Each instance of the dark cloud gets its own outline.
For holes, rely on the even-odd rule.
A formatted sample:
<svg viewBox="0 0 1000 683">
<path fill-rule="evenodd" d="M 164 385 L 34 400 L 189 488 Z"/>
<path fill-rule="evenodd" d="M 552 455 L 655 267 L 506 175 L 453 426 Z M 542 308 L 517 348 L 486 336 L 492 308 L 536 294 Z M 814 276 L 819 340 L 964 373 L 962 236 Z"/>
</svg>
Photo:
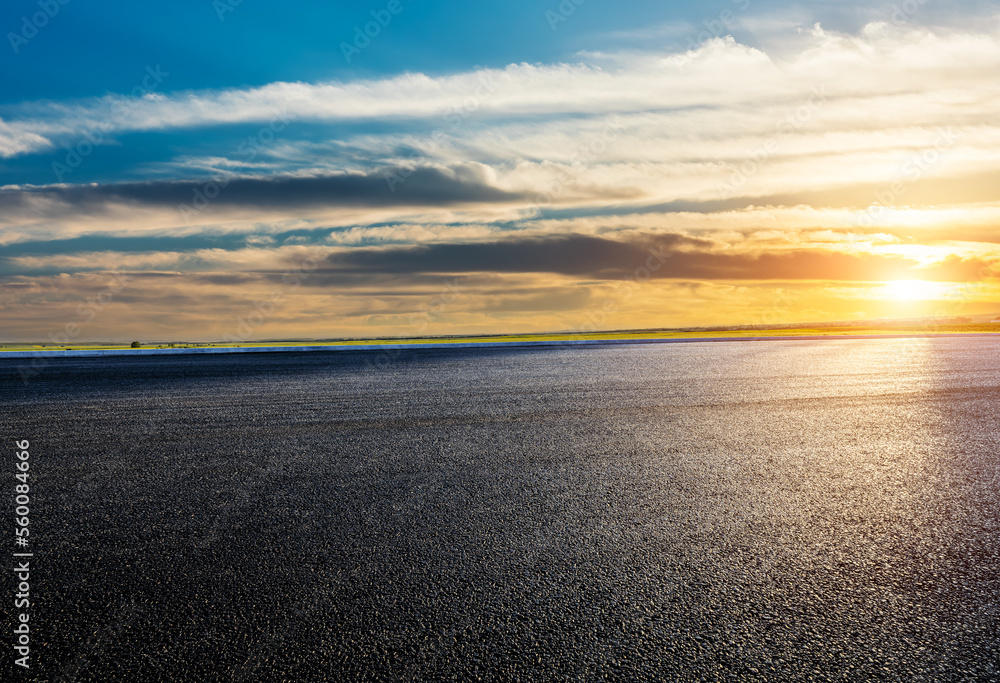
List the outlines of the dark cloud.
<svg viewBox="0 0 1000 683">
<path fill-rule="evenodd" d="M 314 206 L 430 206 L 488 202 L 511 202 L 524 197 L 488 185 L 467 169 L 448 170 L 428 167 L 409 169 L 385 169 L 368 173 L 346 173 L 307 177 L 274 177 L 266 178 L 234 177 L 211 180 L 158 181 L 83 185 L 49 186 L 0 191 L 0 208 L 17 208 L 23 206 L 28 195 L 32 195 L 64 202 L 75 209 L 90 208 L 117 202 L 136 205 L 209 207 L 214 206 L 232 206 L 266 208 L 290 208 Z"/>
<path fill-rule="evenodd" d="M 512 239 L 502 242 L 467 244 L 447 244 L 385 249 L 357 249 L 332 255 L 318 275 L 380 274 L 457 273 L 485 272 L 502 273 L 552 273 L 569 276 L 603 279 L 618 279 L 638 274 L 643 278 L 647 267 L 654 278 L 709 280 L 788 280 L 877 281 L 889 279 L 916 278 L 949 281 L 976 281 L 988 276 L 991 262 L 953 257 L 930 268 L 918 269 L 914 261 L 901 257 L 843 253 L 812 248 L 758 253 L 734 253 L 712 249 L 710 242 L 677 235 L 658 235 L 627 242 L 588 236 Z"/>
<path fill-rule="evenodd" d="M 574 235 L 548 238 L 513 238 L 501 242 L 458 244 L 440 244 L 417 247 L 378 249 L 358 249 L 339 253 L 330 257 L 327 263 L 338 268 L 350 270 L 384 272 L 501 272 L 513 273 L 549 272 L 567 275 L 602 277 L 641 265 L 647 257 L 642 245 L 595 237 Z M 656 246 L 670 249 L 707 242 L 677 235 L 659 237 Z"/>
<path fill-rule="evenodd" d="M 864 253 L 848 253 L 817 247 L 776 249 L 736 250 L 707 239 L 675 234 L 646 234 L 619 240 L 597 236 L 567 235 L 544 237 L 513 236 L 493 242 L 380 247 L 359 247 L 335 250 L 319 262 L 303 260 L 303 255 L 277 254 L 265 268 L 242 272 L 213 272 L 215 265 L 188 260 L 184 265 L 184 277 L 208 285 L 242 286 L 255 282 L 270 282 L 274 286 L 286 286 L 290 279 L 307 287 L 364 289 L 386 293 L 415 288 L 438 286 L 447 277 L 550 273 L 575 278 L 583 283 L 633 277 L 698 281 L 878 281 L 909 278 L 970 283 L 1000 276 L 1000 264 L 995 260 L 952 256 L 924 269 L 910 258 Z M 45 265 L 23 267 L 14 259 L 0 258 L 0 276 L 44 276 L 65 272 L 65 266 Z M 135 273 L 135 277 L 174 277 L 173 273 Z M 74 267 L 75 272 L 104 270 L 97 262 L 92 268 Z"/>
</svg>

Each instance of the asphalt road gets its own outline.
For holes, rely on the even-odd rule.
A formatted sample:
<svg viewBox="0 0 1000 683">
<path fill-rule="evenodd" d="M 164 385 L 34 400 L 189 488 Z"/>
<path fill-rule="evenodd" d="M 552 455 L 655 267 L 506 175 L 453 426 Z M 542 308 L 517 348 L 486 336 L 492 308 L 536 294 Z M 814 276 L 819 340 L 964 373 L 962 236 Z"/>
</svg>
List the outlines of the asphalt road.
<svg viewBox="0 0 1000 683">
<path fill-rule="evenodd" d="M 694 344 L 576 349 L 481 350 L 77 359 L 53 359 L 25 384 L 13 360 L 0 360 L 0 399 L 8 488 L 12 488 L 15 438 L 31 442 L 31 669 L 15 668 L 9 646 L 2 665 L 19 681 L 564 680 L 1000 680 L 1000 343 L 986 338 Z M 6 572 L 4 604 L 11 605 L 16 580 Z M 17 610 L 7 609 L 3 628 L 9 640 Z M 13 549 L 13 524 L 7 522 L 3 539 Z"/>
</svg>

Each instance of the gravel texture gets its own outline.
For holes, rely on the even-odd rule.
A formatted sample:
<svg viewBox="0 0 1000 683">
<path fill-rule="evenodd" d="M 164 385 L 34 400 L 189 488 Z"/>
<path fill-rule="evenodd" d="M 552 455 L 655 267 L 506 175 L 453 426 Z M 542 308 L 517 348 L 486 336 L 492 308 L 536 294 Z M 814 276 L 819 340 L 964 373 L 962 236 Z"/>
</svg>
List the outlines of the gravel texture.
<svg viewBox="0 0 1000 683">
<path fill-rule="evenodd" d="M 1000 680 L 1000 342 L 984 339 L 815 341 L 652 346 L 78 359 L 53 359 L 25 385 L 14 360 L 0 360 L 0 410 L 11 473 L 14 438 L 31 441 L 32 667 L 12 680 L 225 681 L 420 680 L 978 680 Z M 14 616 L 8 608 L 3 626 L 9 640 Z"/>
</svg>

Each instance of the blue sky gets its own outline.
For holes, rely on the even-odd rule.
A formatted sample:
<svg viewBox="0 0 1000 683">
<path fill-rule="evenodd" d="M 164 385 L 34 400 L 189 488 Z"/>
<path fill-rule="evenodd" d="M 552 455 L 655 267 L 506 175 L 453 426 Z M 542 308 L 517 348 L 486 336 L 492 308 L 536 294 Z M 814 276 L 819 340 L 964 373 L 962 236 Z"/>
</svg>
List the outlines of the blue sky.
<svg viewBox="0 0 1000 683">
<path fill-rule="evenodd" d="M 150 67 L 169 75 L 155 90 L 167 92 L 254 87 L 276 82 L 317 82 L 383 78 L 410 72 L 439 76 L 483 68 L 501 68 L 513 63 L 547 64 L 579 61 L 580 54 L 640 50 L 671 51 L 689 49 L 709 37 L 731 35 L 747 46 L 781 38 L 758 34 L 747 21 L 788 21 L 799 27 L 820 20 L 829 28 L 856 30 L 872 19 L 891 16 L 896 3 L 778 3 L 761 0 L 721 0 L 710 4 L 640 0 L 565 2 L 517 0 L 500 4 L 399 0 L 399 14 L 387 13 L 388 1 L 354 3 L 296 2 L 287 4 L 249 0 L 202 0 L 182 2 L 59 2 L 40 5 L 36 2 L 7 2 L 0 15 L 7 43 L 0 52 L 0 106 L 33 102 L 58 102 L 128 93 L 141 84 Z M 240 141 L 245 131 L 212 127 L 121 138 L 122 148 L 102 150 L 73 179 L 82 182 L 143 177 L 143 162 L 169 157 L 186 148 L 195 153 L 227 136 Z M 9 160 L 0 172 L 0 183 L 44 183 L 52 180 L 50 153 Z M 344 44 L 354 47 L 356 30 L 377 19 L 371 13 L 392 19 L 365 48 L 345 54 Z M 935 19 L 940 8 L 928 2 L 906 20 L 917 24 Z M 29 41 L 24 42 L 24 20 L 39 16 L 53 14 Z M 970 21 L 969 9 L 988 10 L 989 4 L 968 6 L 952 23 Z M 339 134 L 335 128 L 304 133 L 320 137 Z M 362 120 L 354 126 L 373 125 Z"/>
<path fill-rule="evenodd" d="M 622 43 L 610 34 L 635 28 L 637 15 L 643 17 L 642 25 L 686 21 L 694 25 L 713 14 L 697 5 L 653 1 L 585 2 L 552 29 L 546 11 L 559 11 L 559 4 L 519 0 L 487 6 L 475 3 L 399 0 L 402 10 L 363 53 L 346 62 L 341 43 L 354 41 L 354 28 L 372 20 L 371 12 L 385 11 L 388 2 L 347 3 L 309 2 L 278 3 L 246 0 L 234 6 L 199 0 L 194 2 L 105 2 L 99 4 L 73 1 L 60 7 L 59 14 L 17 55 L 6 49 L 2 60 L 11 85 L 2 92 L 3 102 L 94 96 L 131 89 L 145 65 L 161 63 L 171 72 L 173 89 L 195 89 L 260 85 L 275 81 L 347 79 L 416 71 L 438 74 L 465 70 L 477 66 L 503 66 L 512 62 L 549 62 L 564 59 L 581 50 L 602 49 Z M 19 18 L 39 10 L 36 2 L 12 2 L 4 7 L 5 31 L 18 26 Z"/>
<path fill-rule="evenodd" d="M 401 0 L 402 10 L 364 52 L 347 63 L 340 43 L 353 41 L 354 28 L 372 20 L 370 13 L 386 10 L 388 2 L 303 2 L 281 3 L 246 0 L 232 7 L 202 0 L 183 2 L 104 2 L 99 4 L 71 1 L 16 55 L 5 49 L 3 56 L 4 74 L 12 79 L 2 94 L 4 102 L 51 98 L 84 97 L 129 90 L 145 64 L 163 63 L 171 71 L 174 89 L 193 89 L 261 85 L 273 81 L 346 79 L 413 71 L 441 74 L 479 66 L 502 66 L 514 62 L 550 62 L 569 58 L 579 51 L 620 47 L 625 41 L 613 34 L 651 25 L 683 23 L 696 27 L 716 13 L 704 4 L 625 0 L 614 3 L 586 0 L 552 30 L 546 11 L 559 12 L 559 3 L 515 0 L 501 4 Z M 20 17 L 38 12 L 37 2 L 10 2 L 3 7 L 4 29 L 17 31 Z M 741 0 L 732 9 L 747 5 Z M 718 12 L 729 4 L 720 2 Z"/>
<path fill-rule="evenodd" d="M 272 81 L 348 79 L 417 71 L 440 75 L 480 66 L 499 67 L 518 62 L 550 62 L 571 59 L 580 51 L 685 47 L 703 31 L 728 34 L 753 42 L 753 31 L 733 20 L 724 30 L 715 31 L 720 14 L 730 10 L 735 17 L 790 18 L 804 25 L 816 20 L 831 29 L 852 31 L 879 17 L 889 17 L 902 2 L 833 2 L 791 3 L 762 0 L 720 0 L 710 3 L 665 2 L 661 0 L 585 0 L 553 25 L 548 13 L 563 14 L 559 1 L 519 0 L 490 4 L 420 0 L 399 0 L 402 10 L 362 54 L 346 62 L 340 43 L 353 41 L 354 28 L 372 20 L 371 13 L 386 10 L 387 1 L 345 3 L 305 1 L 282 3 L 246 0 L 232 6 L 226 1 L 198 0 L 132 2 L 109 0 L 101 3 L 57 0 L 58 11 L 16 55 L 7 45 L 0 58 L 4 80 L 0 102 L 94 96 L 129 91 L 146 65 L 160 63 L 172 73 L 172 89 L 196 89 L 261 85 Z M 926 2 L 906 20 L 917 25 L 943 21 L 953 25 L 972 24 L 995 8 L 995 2 L 940 3 Z M 22 34 L 22 19 L 42 11 L 37 1 L 11 0 L 0 11 L 4 33 Z M 640 37 L 637 32 L 659 27 L 665 30 L 654 36 Z"/>
<path fill-rule="evenodd" d="M 541 330 L 744 323 L 943 313 L 986 314 L 999 307 L 993 290 L 998 144 L 995 140 L 998 3 L 721 1 L 717 3 L 518 1 L 498 5 L 402 0 L 360 3 L 94 2 L 7 2 L 0 15 L 0 265 L 0 339 L 40 339 L 76 319 L 79 299 L 97 295 L 111 275 L 129 272 L 132 284 L 78 333 L 77 339 L 151 337 L 221 338 L 273 296 L 248 338 Z M 633 295 L 621 286 L 644 267 L 652 253 L 665 261 Z M 933 281 L 919 301 L 883 284 L 894 279 Z M 458 282 L 468 294 L 430 314 L 442 291 Z M 313 264 L 294 292 L 282 290 L 283 277 L 305 262 Z"/>
</svg>

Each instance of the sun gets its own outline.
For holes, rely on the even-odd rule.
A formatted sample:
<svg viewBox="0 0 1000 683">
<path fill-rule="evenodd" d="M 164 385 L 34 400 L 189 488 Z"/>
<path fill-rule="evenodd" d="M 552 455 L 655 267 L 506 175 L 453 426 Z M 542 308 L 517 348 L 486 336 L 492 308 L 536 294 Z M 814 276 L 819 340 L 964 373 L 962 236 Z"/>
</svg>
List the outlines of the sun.
<svg viewBox="0 0 1000 683">
<path fill-rule="evenodd" d="M 885 283 L 883 289 L 884 297 L 899 301 L 918 301 L 938 299 L 945 294 L 947 287 L 942 283 L 933 282 L 922 280 L 893 280 Z"/>
</svg>

